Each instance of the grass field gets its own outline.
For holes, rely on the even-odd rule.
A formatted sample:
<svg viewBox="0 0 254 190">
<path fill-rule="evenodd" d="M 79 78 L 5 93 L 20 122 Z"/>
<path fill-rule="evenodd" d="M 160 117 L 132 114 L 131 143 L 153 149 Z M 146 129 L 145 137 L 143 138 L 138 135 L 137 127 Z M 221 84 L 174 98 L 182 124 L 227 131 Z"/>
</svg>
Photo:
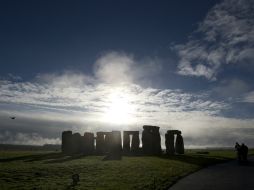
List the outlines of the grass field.
<svg viewBox="0 0 254 190">
<path fill-rule="evenodd" d="M 120 160 L 103 161 L 103 156 L 88 156 L 86 157 L 78 155 L 74 156 L 65 156 L 60 153 L 54 152 L 44 152 L 4 151 L 0 152 L 0 190 L 9 189 L 111 189 L 166 189 L 180 178 L 188 174 L 208 165 L 217 163 L 235 158 L 235 152 L 232 150 L 219 150 L 215 151 L 209 150 L 209 153 L 194 150 L 190 150 L 184 155 L 153 157 L 129 157 L 125 156 Z M 80 181 L 77 186 L 71 187 L 71 175 L 77 172 L 80 176 Z"/>
</svg>

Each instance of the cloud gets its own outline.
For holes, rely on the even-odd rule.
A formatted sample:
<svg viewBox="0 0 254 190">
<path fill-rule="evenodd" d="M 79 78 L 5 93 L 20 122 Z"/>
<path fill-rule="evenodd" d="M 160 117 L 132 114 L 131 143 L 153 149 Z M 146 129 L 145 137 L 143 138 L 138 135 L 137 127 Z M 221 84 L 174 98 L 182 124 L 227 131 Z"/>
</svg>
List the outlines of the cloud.
<svg viewBox="0 0 254 190">
<path fill-rule="evenodd" d="M 128 129 L 133 130 L 142 130 L 141 126 L 145 124 L 151 124 L 161 126 L 161 132 L 162 134 L 171 127 L 183 130 L 186 137 L 192 134 L 201 135 L 205 130 L 202 125 L 207 126 L 211 126 L 213 118 L 217 118 L 221 111 L 228 108 L 228 104 L 222 101 L 211 101 L 207 93 L 188 93 L 181 90 L 163 89 L 143 87 L 133 83 L 114 85 L 100 82 L 91 84 L 86 84 L 80 74 L 77 74 L 77 79 L 75 79 L 75 73 L 60 74 L 56 75 L 48 74 L 44 76 L 37 77 L 33 82 L 21 82 L 3 81 L 0 86 L 0 115 L 1 123 L 0 128 L 3 132 L 8 131 L 12 134 L 14 134 L 14 138 L 4 138 L 3 142 L 21 142 L 21 137 L 16 135 L 16 133 L 27 134 L 38 134 L 40 139 L 55 139 L 59 138 L 62 130 L 72 130 L 76 132 L 93 131 L 124 130 Z M 129 107 L 134 108 L 127 111 L 132 119 L 127 122 L 116 123 L 109 121 L 106 117 L 115 98 L 128 103 Z M 18 118 L 12 121 L 9 117 L 14 115 Z M 69 81 L 68 85 L 64 85 L 65 81 Z M 46 79 L 37 81 L 41 77 Z M 80 85 L 77 81 L 83 81 Z M 50 76 L 48 80 L 45 76 Z"/>
<path fill-rule="evenodd" d="M 254 103 L 254 91 L 250 91 L 252 92 L 246 93 L 243 95 L 243 100 L 241 101 L 249 103 Z"/>
<path fill-rule="evenodd" d="M 1 132 L 0 137 L 0 143 L 9 144 L 27 145 L 35 145 L 52 144 L 59 144 L 61 143 L 60 138 L 44 138 L 39 135 L 40 134 L 34 133 L 12 133 L 8 131 L 3 131 L 5 132 Z"/>
<path fill-rule="evenodd" d="M 95 78 L 104 83 L 116 84 L 125 83 L 139 83 L 145 78 L 146 80 L 155 75 L 161 70 L 160 60 L 156 58 L 149 58 L 137 60 L 133 55 L 120 52 L 116 52 L 114 51 L 104 54 L 98 58 L 94 66 L 94 70 Z"/>
<path fill-rule="evenodd" d="M 189 41 L 184 44 L 175 45 L 173 48 L 177 53 L 179 57 L 178 73 L 182 75 L 197 76 L 197 77 L 202 76 L 210 80 L 215 80 L 218 73 L 222 68 L 223 65 L 228 64 L 237 64 L 252 63 L 254 59 L 253 53 L 254 51 L 254 2 L 251 0 L 225 0 L 214 6 L 208 13 L 203 21 L 199 25 L 196 31 L 190 36 Z"/>
<path fill-rule="evenodd" d="M 249 119 L 225 118 L 220 114 L 225 110 L 231 109 L 230 104 L 224 100 L 220 101 L 211 99 L 210 91 L 188 92 L 178 89 L 162 89 L 143 86 L 137 83 L 143 79 L 147 79 L 151 73 L 155 74 L 158 70 L 154 60 L 150 59 L 139 61 L 133 56 L 124 53 L 110 52 L 99 57 L 95 64 L 94 74 L 88 76 L 80 72 L 66 71 L 59 73 L 54 73 L 38 74 L 33 80 L 27 81 L 0 80 L 0 118 L 1 122 L 0 126 L 1 134 L 6 134 L 1 136 L 1 142 L 8 143 L 12 142 L 17 143 L 27 142 L 32 143 L 38 138 L 37 143 L 57 142 L 60 137 L 63 130 L 69 130 L 82 133 L 86 131 L 97 132 L 97 131 L 126 130 L 142 130 L 142 125 L 149 124 L 160 126 L 162 136 L 168 129 L 178 129 L 182 130 L 185 138 L 186 145 L 197 146 L 199 142 L 203 146 L 211 145 L 215 142 L 221 142 L 223 146 L 232 142 L 220 140 L 226 135 L 225 131 L 229 131 L 235 137 L 247 138 L 248 134 L 240 133 L 235 133 L 241 128 L 247 128 L 251 131 L 253 120 Z M 244 91 L 245 87 L 242 81 L 236 80 L 232 82 L 232 90 L 235 85 L 239 86 L 240 91 Z M 120 120 L 116 116 L 109 113 L 117 113 L 121 118 L 120 122 L 113 122 Z M 121 112 L 123 111 L 129 116 L 122 119 Z M 9 116 L 16 116 L 16 120 L 11 120 Z M 120 73 L 114 74 L 116 70 Z M 30 138 L 32 141 L 25 140 Z M 197 141 L 193 142 L 194 137 Z"/>
<path fill-rule="evenodd" d="M 133 81 L 133 77 L 132 73 L 135 62 L 133 58 L 133 56 L 129 56 L 125 54 L 120 54 L 116 52 L 112 52 L 110 53 L 105 55 L 101 57 L 96 61 L 95 66 L 95 75 L 100 81 L 108 83 L 131 82 Z"/>
<path fill-rule="evenodd" d="M 230 79 L 221 81 L 218 86 L 214 87 L 213 90 L 217 96 L 229 99 L 230 98 L 241 98 L 242 95 L 246 93 L 250 90 L 250 86 L 245 82 L 242 80 L 235 78 L 234 79 Z"/>
</svg>

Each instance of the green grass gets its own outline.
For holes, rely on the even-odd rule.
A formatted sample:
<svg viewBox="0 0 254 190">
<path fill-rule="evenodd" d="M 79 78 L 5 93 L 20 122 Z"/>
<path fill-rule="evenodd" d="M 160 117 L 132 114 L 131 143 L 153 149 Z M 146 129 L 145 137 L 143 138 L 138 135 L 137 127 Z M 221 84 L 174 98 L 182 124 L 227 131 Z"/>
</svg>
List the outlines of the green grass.
<svg viewBox="0 0 254 190">
<path fill-rule="evenodd" d="M 208 165 L 217 163 L 231 159 L 235 157 L 235 152 L 231 150 L 209 151 L 209 154 L 197 154 L 197 150 L 190 150 L 184 155 L 153 157 L 129 157 L 125 156 L 120 160 L 102 161 L 104 157 L 98 156 L 72 156 L 65 156 L 60 153 L 44 152 L 20 152 L 8 151 L 0 152 L 0 190 L 9 189 L 112 189 L 166 189 L 180 178 L 188 174 Z M 77 172 L 80 176 L 80 181 L 77 186 L 71 188 L 71 175 Z"/>
</svg>

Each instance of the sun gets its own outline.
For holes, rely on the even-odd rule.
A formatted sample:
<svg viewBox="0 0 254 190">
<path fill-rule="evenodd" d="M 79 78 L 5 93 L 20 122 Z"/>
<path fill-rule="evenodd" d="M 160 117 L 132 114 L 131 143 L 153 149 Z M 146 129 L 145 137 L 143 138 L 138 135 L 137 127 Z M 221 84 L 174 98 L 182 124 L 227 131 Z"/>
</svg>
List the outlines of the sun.
<svg viewBox="0 0 254 190">
<path fill-rule="evenodd" d="M 104 120 L 105 120 L 110 123 L 117 124 L 128 124 L 133 122 L 134 118 L 135 106 L 131 101 L 131 95 L 126 93 L 124 93 L 119 90 L 113 90 L 113 92 L 109 94 L 108 99 L 108 104 L 105 110 Z"/>
</svg>

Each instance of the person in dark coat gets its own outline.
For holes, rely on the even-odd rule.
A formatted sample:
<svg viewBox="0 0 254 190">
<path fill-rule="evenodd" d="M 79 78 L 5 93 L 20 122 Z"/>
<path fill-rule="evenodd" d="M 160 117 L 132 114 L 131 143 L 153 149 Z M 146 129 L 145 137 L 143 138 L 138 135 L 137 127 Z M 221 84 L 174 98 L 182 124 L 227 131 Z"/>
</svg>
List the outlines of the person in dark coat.
<svg viewBox="0 0 254 190">
<path fill-rule="evenodd" d="M 241 147 L 242 161 L 247 162 L 248 152 L 248 147 L 243 143 L 242 143 Z"/>
<path fill-rule="evenodd" d="M 237 152 L 237 156 L 238 162 L 241 162 L 242 159 L 242 155 L 241 157 L 242 153 L 241 155 L 242 149 L 239 143 L 237 141 L 235 144 L 235 149 Z"/>
</svg>

